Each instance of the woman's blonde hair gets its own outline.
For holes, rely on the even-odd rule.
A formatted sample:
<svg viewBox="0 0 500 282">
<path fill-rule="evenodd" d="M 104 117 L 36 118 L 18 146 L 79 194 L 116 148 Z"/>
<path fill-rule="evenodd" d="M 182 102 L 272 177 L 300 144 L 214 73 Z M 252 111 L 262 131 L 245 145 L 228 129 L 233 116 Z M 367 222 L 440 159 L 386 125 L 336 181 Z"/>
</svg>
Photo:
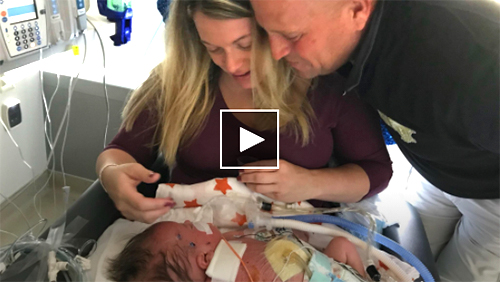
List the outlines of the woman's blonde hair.
<svg viewBox="0 0 500 282">
<path fill-rule="evenodd" d="M 200 39 L 192 17 L 195 12 L 199 11 L 212 18 L 225 19 L 252 18 L 253 14 L 249 1 L 221 0 L 173 0 L 170 5 L 165 34 L 166 42 L 166 56 L 164 61 L 154 68 L 149 77 L 138 89 L 133 92 L 122 113 L 124 130 L 130 131 L 140 113 L 146 110 L 154 113 L 157 123 L 153 145 L 158 145 L 168 165 L 174 165 L 177 151 L 200 132 L 213 105 L 215 98 L 214 91 L 217 87 L 220 70 L 212 61 Z M 295 78 L 291 69 L 283 62 L 274 62 L 271 56 L 265 33 L 255 27 L 252 57 L 259 60 L 252 60 L 252 83 L 256 83 L 253 93 L 255 108 L 272 109 L 280 109 L 280 128 L 290 128 L 295 133 L 302 136 L 302 145 L 309 141 L 309 118 L 313 113 L 306 97 L 308 82 Z M 266 128 L 268 121 L 262 120 L 262 129 Z"/>
<path fill-rule="evenodd" d="M 279 109 L 280 130 L 295 135 L 297 143 L 301 139 L 303 147 L 309 142 L 312 133 L 310 129 L 311 120 L 315 116 L 307 96 L 308 90 L 312 85 L 312 81 L 307 79 L 300 78 L 288 64 L 284 59 L 275 62 L 272 56 L 267 33 L 254 22 L 253 35 L 254 36 L 252 52 L 252 67 L 251 67 L 253 91 L 253 100 L 255 108 L 264 109 Z M 272 128 L 272 121 L 264 120 L 259 120 L 260 130 Z M 269 115 L 262 115 L 261 118 L 269 117 Z"/>
</svg>

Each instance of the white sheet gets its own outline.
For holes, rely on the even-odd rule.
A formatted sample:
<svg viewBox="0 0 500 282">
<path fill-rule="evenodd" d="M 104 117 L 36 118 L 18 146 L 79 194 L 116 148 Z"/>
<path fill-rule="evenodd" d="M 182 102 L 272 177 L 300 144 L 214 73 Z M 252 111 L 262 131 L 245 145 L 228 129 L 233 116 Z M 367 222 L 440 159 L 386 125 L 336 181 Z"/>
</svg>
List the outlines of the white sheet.
<svg viewBox="0 0 500 282">
<path fill-rule="evenodd" d="M 118 219 L 106 229 L 97 242 L 97 248 L 90 258 L 91 260 L 91 269 L 89 272 L 89 281 L 109 281 L 106 276 L 106 270 L 108 266 L 108 260 L 119 254 L 129 240 L 135 235 L 141 232 L 153 224 L 134 222 L 124 219 Z M 197 208 L 191 209 L 176 209 L 172 210 L 167 214 L 161 217 L 158 221 L 173 221 L 181 223 L 186 220 L 195 221 L 197 217 L 201 214 L 201 207 Z"/>
<path fill-rule="evenodd" d="M 255 200 L 255 194 L 251 193 L 245 185 L 233 178 L 215 179 L 192 185 L 175 185 L 161 184 L 157 191 L 157 197 L 172 197 L 179 207 L 186 207 L 185 203 L 194 202 L 207 205 L 195 208 L 175 208 L 156 221 L 173 221 L 181 223 L 186 220 L 212 222 L 224 232 L 239 226 L 246 222 L 246 216 L 244 221 L 234 221 L 234 214 L 247 215 L 258 210 L 255 203 L 251 206 L 247 205 L 249 199 Z M 97 242 L 97 249 L 90 258 L 92 268 L 89 274 L 89 281 L 111 281 L 106 278 L 106 270 L 108 266 L 109 259 L 115 257 L 132 237 L 146 229 L 150 224 L 129 221 L 124 219 L 119 219 L 109 226 Z M 330 241 L 332 237 L 320 234 L 309 234 L 309 243 L 321 251 Z M 309 203 L 305 202 L 297 203 L 302 207 L 310 207 Z M 222 191 L 217 188 L 224 184 L 223 188 L 231 187 Z M 364 203 L 364 205 L 373 205 L 373 203 Z M 329 225 L 333 228 L 339 227 Z M 361 206 L 366 209 L 366 206 Z"/>
</svg>

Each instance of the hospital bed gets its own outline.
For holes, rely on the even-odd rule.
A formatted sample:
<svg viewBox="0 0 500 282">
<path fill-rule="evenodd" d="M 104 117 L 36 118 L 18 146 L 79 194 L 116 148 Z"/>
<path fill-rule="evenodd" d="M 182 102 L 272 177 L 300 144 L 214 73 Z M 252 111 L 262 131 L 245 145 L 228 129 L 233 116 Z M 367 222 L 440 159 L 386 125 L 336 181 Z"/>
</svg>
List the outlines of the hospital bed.
<svg viewBox="0 0 500 282">
<path fill-rule="evenodd" d="M 431 252 L 430 248 L 420 217 L 414 208 L 409 204 L 404 201 L 382 201 L 376 204 L 380 210 L 385 211 L 384 214 L 389 222 L 396 223 L 383 229 L 383 234 L 402 245 L 407 250 L 414 254 L 428 269 L 437 282 L 439 278 L 436 267 Z M 76 218 L 81 217 L 89 222 L 78 233 L 75 237 L 97 240 L 106 229 L 110 225 L 121 216 L 119 212 L 115 207 L 112 201 L 103 189 L 99 181 L 97 179 L 67 212 L 66 223 L 69 224 Z M 157 184 L 141 184 L 138 189 L 142 193 L 147 196 L 154 197 Z M 160 175 L 168 175 L 167 170 L 163 168 L 157 169 L 153 165 L 153 170 L 162 174 Z M 168 178 L 162 178 L 158 183 L 164 183 L 168 182 Z M 47 231 L 42 234 L 43 237 L 47 236 Z M 383 249 L 393 254 L 389 249 Z"/>
</svg>

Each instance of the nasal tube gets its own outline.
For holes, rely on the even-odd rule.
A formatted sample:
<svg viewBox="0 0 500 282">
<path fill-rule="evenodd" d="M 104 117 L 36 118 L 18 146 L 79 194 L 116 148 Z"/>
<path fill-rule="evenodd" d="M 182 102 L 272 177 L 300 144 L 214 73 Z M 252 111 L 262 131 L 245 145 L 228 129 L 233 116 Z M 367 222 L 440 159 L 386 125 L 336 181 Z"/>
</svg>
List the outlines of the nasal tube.
<svg viewBox="0 0 500 282">
<path fill-rule="evenodd" d="M 334 236 L 340 236 L 348 238 L 352 242 L 363 249 L 370 247 L 364 241 L 343 230 L 332 229 L 324 226 L 307 223 L 302 221 L 321 222 L 336 224 L 329 219 L 333 216 L 317 215 L 307 216 L 303 215 L 301 216 L 294 216 L 283 218 L 266 218 L 259 216 L 256 217 L 254 221 L 249 223 L 249 228 L 261 227 L 265 227 L 270 230 L 273 227 L 290 228 L 310 232 L 314 232 Z M 407 274 L 384 253 L 377 249 L 373 249 L 373 255 L 392 270 L 398 278 L 398 281 L 407 281 L 411 282 L 413 280 Z M 435 281 L 432 279 L 428 280 L 424 278 L 424 274 L 414 265 L 423 277 L 425 281 Z M 388 242 L 378 242 L 384 245 Z"/>
</svg>

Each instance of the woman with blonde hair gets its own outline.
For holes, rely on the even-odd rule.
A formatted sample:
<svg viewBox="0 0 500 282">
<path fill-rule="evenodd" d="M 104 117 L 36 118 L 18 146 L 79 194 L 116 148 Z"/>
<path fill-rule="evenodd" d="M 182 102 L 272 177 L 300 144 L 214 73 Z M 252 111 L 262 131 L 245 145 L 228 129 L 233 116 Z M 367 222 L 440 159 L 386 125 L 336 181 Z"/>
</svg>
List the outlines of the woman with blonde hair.
<svg viewBox="0 0 500 282">
<path fill-rule="evenodd" d="M 166 58 L 152 72 L 149 78 L 131 96 L 124 110 L 122 128 L 105 150 L 98 157 L 96 169 L 101 182 L 123 215 L 129 219 L 152 222 L 171 209 L 172 199 L 151 199 L 139 194 L 136 188 L 139 183 L 156 183 L 161 176 L 148 169 L 160 153 L 171 170 L 171 182 L 189 184 L 219 177 L 236 176 L 251 189 L 275 199 L 287 202 L 318 199 L 315 204 L 327 202 L 355 202 L 379 192 L 386 187 L 392 174 L 391 164 L 374 112 L 358 99 L 341 95 L 343 80 L 337 75 L 322 77 L 313 82 L 296 77 L 286 61 L 273 62 L 265 33 L 256 26 L 249 1 L 225 0 L 175 0 L 170 4 L 166 28 Z M 230 126 L 223 128 L 237 138 L 239 126 L 263 137 L 280 134 L 280 151 L 279 170 L 260 170 L 248 169 L 238 172 L 220 169 L 219 134 L 219 109 L 279 109 L 279 129 L 264 115 L 234 113 L 227 119 Z M 229 157 L 228 163 L 237 165 L 243 158 L 257 160 L 249 165 L 256 166 L 266 164 L 266 148 L 259 150 L 245 152 Z M 336 158 L 338 166 L 328 167 L 331 156 Z M 223 146 L 239 146 L 229 144 Z"/>
</svg>

